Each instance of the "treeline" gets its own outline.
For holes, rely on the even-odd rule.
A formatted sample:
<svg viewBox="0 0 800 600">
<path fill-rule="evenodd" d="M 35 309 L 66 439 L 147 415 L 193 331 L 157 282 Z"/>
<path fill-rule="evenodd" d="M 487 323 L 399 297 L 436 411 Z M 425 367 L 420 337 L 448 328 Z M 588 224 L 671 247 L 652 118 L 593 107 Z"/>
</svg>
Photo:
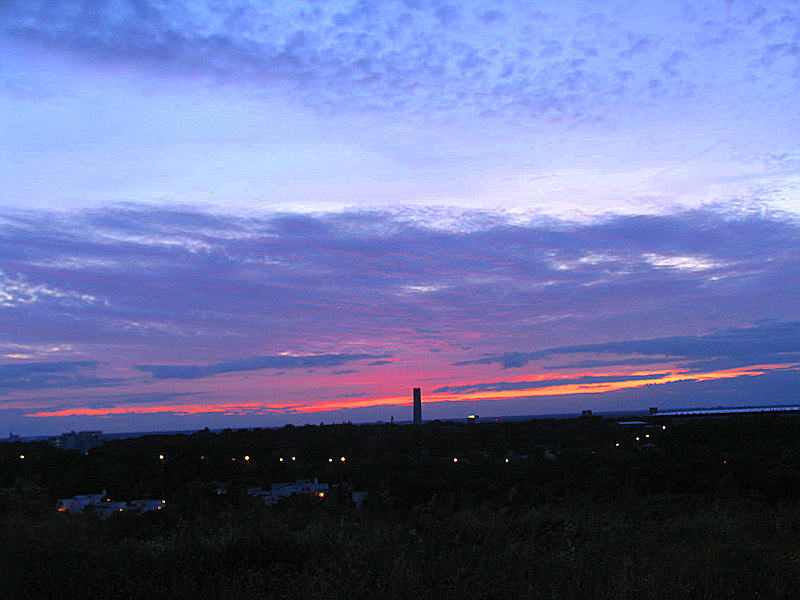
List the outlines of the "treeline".
<svg viewBox="0 0 800 600">
<path fill-rule="evenodd" d="M 370 487 L 384 478 L 404 477 L 417 471 L 424 465 L 440 466 L 438 459 L 461 457 L 463 465 L 478 456 L 491 456 L 495 461 L 513 454 L 541 458 L 545 447 L 578 447 L 600 443 L 613 437 L 616 427 L 612 422 L 595 419 L 582 421 L 542 420 L 514 423 L 461 424 L 434 422 L 422 426 L 368 425 L 328 425 L 216 432 L 201 431 L 191 435 L 157 435 L 109 441 L 85 455 L 76 451 L 59 451 L 44 443 L 16 443 L 0 445 L 0 458 L 3 476 L 2 487 L 7 487 L 18 477 L 41 486 L 56 498 L 97 491 L 104 486 L 114 498 L 125 499 L 154 495 L 170 497 L 179 493 L 189 482 L 210 481 L 257 484 L 292 480 L 298 477 L 315 477 L 332 482 L 350 481 L 360 488 Z"/>
<path fill-rule="evenodd" d="M 581 493 L 599 500 L 615 497 L 621 490 L 630 493 L 760 493 L 770 502 L 798 498 L 800 491 L 800 417 L 768 415 L 693 420 L 668 427 L 621 426 L 616 420 L 593 418 L 466 424 L 434 422 L 422 426 L 370 425 L 330 425 L 197 433 L 189 435 L 158 435 L 110 441 L 86 453 L 56 449 L 45 443 L 0 443 L 0 488 L 35 488 L 55 499 L 104 489 L 116 500 L 156 497 L 174 501 L 202 483 L 222 482 L 234 490 L 314 476 L 328 483 L 345 483 L 369 492 L 371 497 L 394 498 L 394 507 L 407 509 L 429 500 L 433 494 L 492 502 L 506 496 L 512 487 L 533 502 Z"/>
<path fill-rule="evenodd" d="M 797 598 L 800 592 L 800 417 L 766 415 L 694 420 L 675 425 L 623 427 L 614 420 L 597 418 L 473 424 L 431 423 L 424 426 L 334 425 L 148 437 L 111 441 L 85 455 L 40 444 L 0 444 L 0 510 L 2 514 L 0 588 L 11 591 L 10 598 L 193 597 L 290 598 L 328 596 L 358 598 L 436 598 L 464 595 L 481 598 Z M 119 514 L 102 521 L 86 515 L 63 515 L 54 512 L 55 499 L 104 489 L 115 499 L 166 498 L 167 509 L 142 515 Z M 294 497 L 268 508 L 244 490 L 301 477 L 313 477 L 342 487 L 325 499 Z M 369 498 L 360 509 L 350 502 L 349 489 L 367 490 Z"/>
</svg>

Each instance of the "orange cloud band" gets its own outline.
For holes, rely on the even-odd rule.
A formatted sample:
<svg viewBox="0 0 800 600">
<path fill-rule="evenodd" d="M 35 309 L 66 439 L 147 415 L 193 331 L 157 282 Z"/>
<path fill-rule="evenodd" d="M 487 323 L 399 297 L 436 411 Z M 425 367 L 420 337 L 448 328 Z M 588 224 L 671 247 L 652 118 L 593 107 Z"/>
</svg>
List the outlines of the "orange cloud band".
<svg viewBox="0 0 800 600">
<path fill-rule="evenodd" d="M 678 371 L 666 372 L 652 372 L 654 378 L 625 381 L 582 384 L 570 383 L 526 390 L 483 391 L 452 394 L 425 394 L 425 403 L 452 402 L 462 402 L 478 400 L 492 400 L 586 394 L 597 394 L 646 386 L 686 381 L 701 382 L 735 378 L 745 376 L 759 376 L 772 369 L 799 367 L 800 363 L 787 365 L 763 365 L 694 374 Z M 250 402 L 245 403 L 205 405 L 199 404 L 186 405 L 114 407 L 106 408 L 73 408 L 56 411 L 29 413 L 26 417 L 101 416 L 129 414 L 175 413 L 180 414 L 225 413 L 308 413 L 381 406 L 410 405 L 408 395 L 331 401 L 305 405 Z"/>
</svg>

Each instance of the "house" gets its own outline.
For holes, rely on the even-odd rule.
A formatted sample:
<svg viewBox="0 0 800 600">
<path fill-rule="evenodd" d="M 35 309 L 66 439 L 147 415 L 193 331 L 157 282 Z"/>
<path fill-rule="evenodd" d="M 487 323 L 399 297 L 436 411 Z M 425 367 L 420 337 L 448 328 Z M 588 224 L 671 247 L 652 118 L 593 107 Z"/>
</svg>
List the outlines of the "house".
<svg viewBox="0 0 800 600">
<path fill-rule="evenodd" d="M 126 510 L 138 514 L 155 510 L 162 510 L 166 504 L 166 500 L 152 499 L 141 499 L 139 500 L 133 500 L 129 502 Z"/>
<path fill-rule="evenodd" d="M 76 513 L 81 512 L 91 512 L 102 519 L 106 519 L 112 514 L 119 512 L 131 512 L 135 514 L 139 514 L 153 510 L 160 510 L 166 505 L 166 500 L 134 500 L 130 502 L 118 501 L 112 501 L 106 497 L 106 489 L 99 494 L 78 495 L 71 498 L 59 499 L 57 509 L 60 512 Z"/>
<path fill-rule="evenodd" d="M 259 497 L 265 504 L 270 505 L 276 504 L 279 500 L 296 494 L 311 495 L 321 498 L 325 497 L 329 493 L 330 485 L 326 483 L 319 483 L 318 478 L 311 479 L 298 479 L 293 483 L 272 483 L 268 492 L 259 487 L 246 489 L 248 494 Z"/>
<path fill-rule="evenodd" d="M 100 494 L 77 495 L 71 498 L 59 499 L 57 510 L 60 512 L 81 512 L 89 506 L 95 506 L 102 503 L 106 496 L 106 490 L 104 489 Z"/>
<path fill-rule="evenodd" d="M 126 503 L 121 501 L 112 501 L 108 500 L 92 506 L 93 513 L 101 519 L 106 519 L 112 514 L 119 512 L 124 512 L 126 509 Z"/>
</svg>

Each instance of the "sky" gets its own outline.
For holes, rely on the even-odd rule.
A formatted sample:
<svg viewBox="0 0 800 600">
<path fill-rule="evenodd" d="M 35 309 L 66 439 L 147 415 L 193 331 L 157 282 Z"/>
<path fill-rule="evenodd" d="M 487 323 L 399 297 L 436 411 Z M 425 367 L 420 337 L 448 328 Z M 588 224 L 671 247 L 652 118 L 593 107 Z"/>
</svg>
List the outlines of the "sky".
<svg viewBox="0 0 800 600">
<path fill-rule="evenodd" d="M 411 420 L 411 388 L 422 387 L 424 419 L 546 414 L 798 403 L 800 373 L 800 5 L 797 0 L 480 0 L 264 0 L 0 0 L 0 434 L 53 435 L 71 430 L 152 431 Z"/>
</svg>

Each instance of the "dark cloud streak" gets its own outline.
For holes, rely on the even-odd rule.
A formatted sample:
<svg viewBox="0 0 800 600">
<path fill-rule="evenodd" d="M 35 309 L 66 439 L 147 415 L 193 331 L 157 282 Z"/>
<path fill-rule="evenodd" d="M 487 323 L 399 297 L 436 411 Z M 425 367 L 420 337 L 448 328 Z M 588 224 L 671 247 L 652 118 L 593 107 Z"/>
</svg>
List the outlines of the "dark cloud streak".
<svg viewBox="0 0 800 600">
<path fill-rule="evenodd" d="M 660 356 L 661 363 L 697 359 L 683 366 L 700 370 L 725 368 L 758 364 L 791 363 L 797 361 L 800 356 L 800 321 L 786 322 L 769 322 L 746 328 L 731 328 L 720 332 L 697 336 L 685 336 L 570 346 L 551 348 L 533 352 L 511 352 L 470 361 L 460 361 L 457 365 L 501 363 L 504 368 L 522 367 L 532 361 L 550 358 L 555 356 L 581 354 L 596 354 Z M 590 361 L 595 366 L 608 365 L 601 361 Z M 586 363 L 573 363 L 570 367 Z"/>
<path fill-rule="evenodd" d="M 57 361 L 53 362 L 16 363 L 0 365 L 0 393 L 6 393 L 19 391 L 53 389 L 72 389 L 105 387 L 123 384 L 123 379 L 112 378 L 87 377 L 83 372 L 96 370 L 100 363 L 96 361 Z"/>
<path fill-rule="evenodd" d="M 339 366 L 355 361 L 366 359 L 382 358 L 382 356 L 365 354 L 330 354 L 311 356 L 272 356 L 242 359 L 224 362 L 206 366 L 166 365 L 143 365 L 136 367 L 140 370 L 151 373 L 158 379 L 193 379 L 213 376 L 219 374 L 266 369 L 322 368 Z M 336 375 L 354 371 L 352 370 L 336 371 Z"/>
</svg>

